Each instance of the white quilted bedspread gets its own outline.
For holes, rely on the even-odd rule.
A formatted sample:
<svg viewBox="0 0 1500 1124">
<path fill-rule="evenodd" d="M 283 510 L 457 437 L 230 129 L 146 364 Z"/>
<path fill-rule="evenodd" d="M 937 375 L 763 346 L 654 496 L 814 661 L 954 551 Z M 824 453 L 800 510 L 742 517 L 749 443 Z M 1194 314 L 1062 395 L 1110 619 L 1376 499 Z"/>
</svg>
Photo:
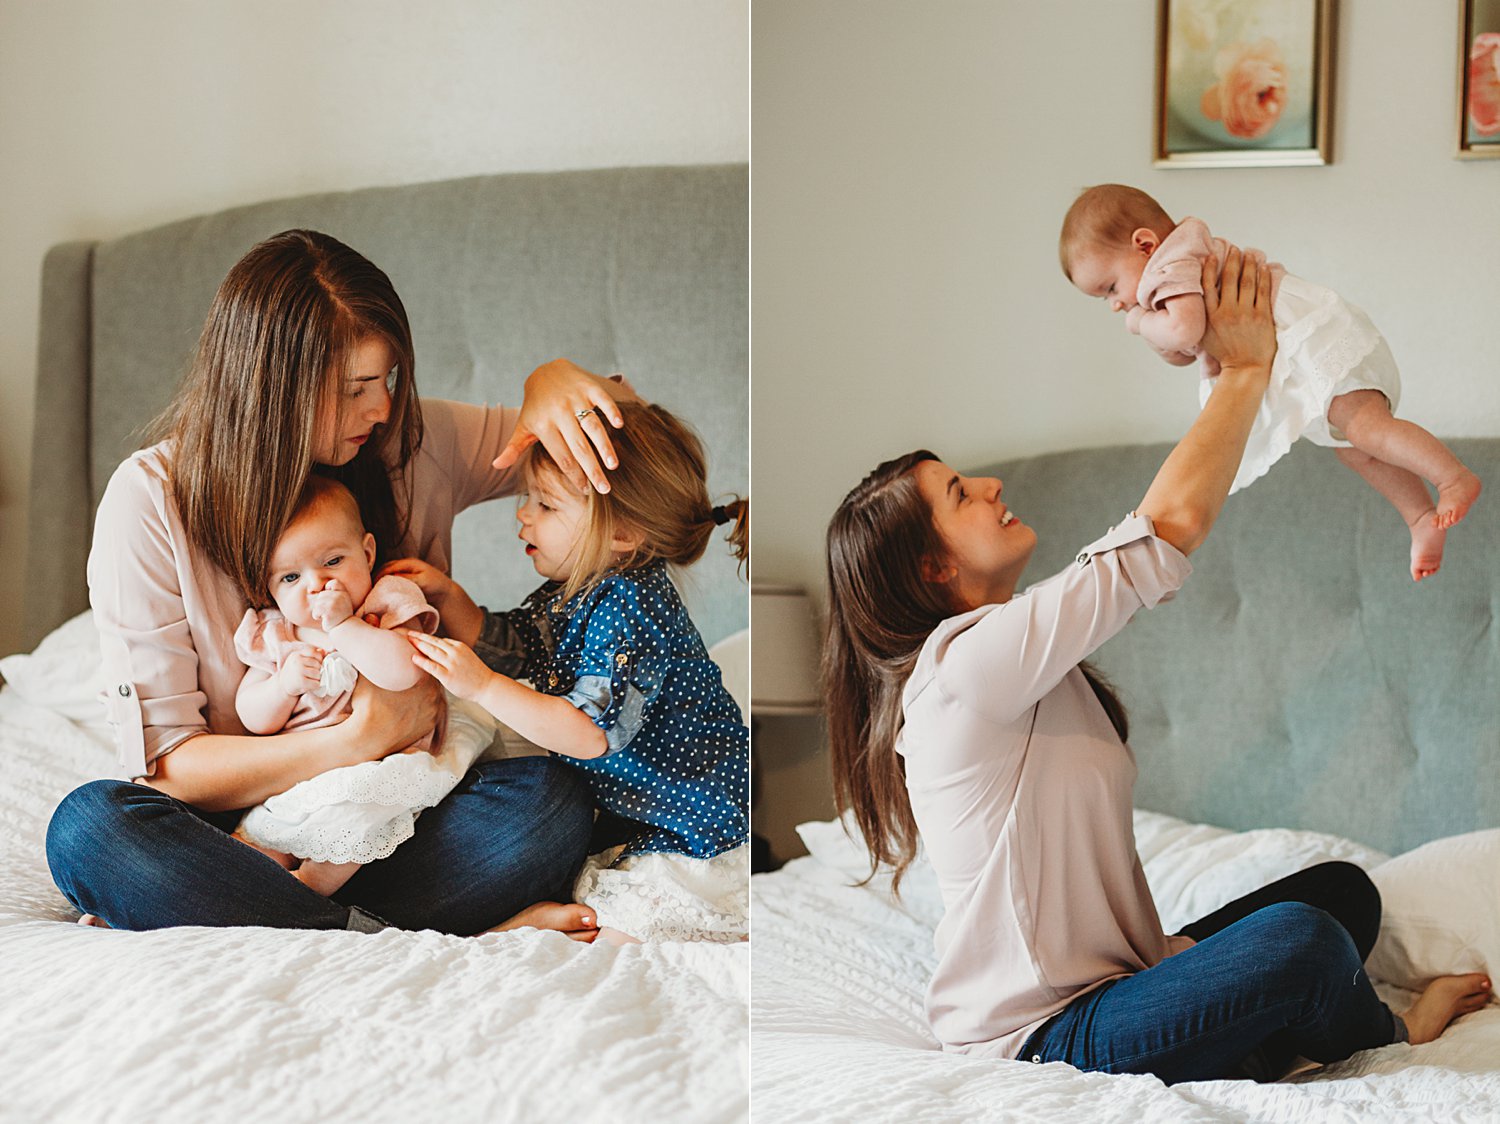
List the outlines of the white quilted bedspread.
<svg viewBox="0 0 1500 1124">
<path fill-rule="evenodd" d="M 419 1122 L 430 1121 L 709 1122 L 745 1120 L 748 1092 L 748 947 L 677 944 L 620 949 L 578 945 L 557 934 L 528 931 L 465 939 L 430 933 L 357 933 L 195 928 L 136 934 L 81 927 L 47 873 L 42 844 L 49 812 L 72 785 L 106 772 L 111 754 L 63 717 L 0 691 L 0 750 L 5 764 L 0 813 L 0 1121 L 300 1121 Z"/>
<path fill-rule="evenodd" d="M 755 967 L 751 1018 L 754 1031 L 753 1118 L 757 1123 L 901 1121 L 928 1124 L 1001 1121 L 1243 1122 L 1500 1121 L 1500 1008 L 1493 1005 L 1456 1023 L 1440 1040 L 1424 1046 L 1392 1045 L 1269 1086 L 1238 1080 L 1167 1085 L 1152 1077 L 1083 1074 L 1066 1065 L 974 1060 L 940 1052 L 923 1018 L 923 991 L 934 965 L 932 930 L 942 911 L 930 867 L 914 866 L 897 905 L 878 882 L 865 889 L 850 886 L 854 852 L 841 864 L 799 858 L 779 872 L 752 878 Z M 1169 929 L 1192 918 L 1173 919 L 1174 896 L 1205 898 L 1205 880 L 1188 841 L 1217 850 L 1224 833 L 1142 813 L 1136 822 L 1139 849 Z M 1383 996 L 1398 1011 L 1409 1005 L 1412 994 L 1380 985 Z M 1275 844 L 1277 833 L 1255 833 L 1254 848 Z M 1234 895 L 1222 894 L 1194 917 Z"/>
</svg>

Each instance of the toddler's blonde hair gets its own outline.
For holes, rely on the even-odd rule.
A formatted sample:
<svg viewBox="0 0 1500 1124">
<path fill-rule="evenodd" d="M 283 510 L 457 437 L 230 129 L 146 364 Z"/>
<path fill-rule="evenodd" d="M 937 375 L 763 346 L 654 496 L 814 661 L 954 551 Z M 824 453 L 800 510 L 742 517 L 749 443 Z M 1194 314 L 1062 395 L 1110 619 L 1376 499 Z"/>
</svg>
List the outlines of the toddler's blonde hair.
<svg viewBox="0 0 1500 1124">
<path fill-rule="evenodd" d="M 572 571 L 562 588 L 563 603 L 594 586 L 606 573 L 636 569 L 659 559 L 678 566 L 689 565 L 703 556 L 716 526 L 732 522 L 727 538 L 737 559 L 748 563 L 749 500 L 738 496 L 716 508 L 707 493 L 706 462 L 701 441 L 685 423 L 660 406 L 637 403 L 620 403 L 624 428 L 608 430 L 618 457 L 618 467 L 609 471 L 610 492 L 601 494 L 591 488 L 586 493 L 585 520 Z M 561 479 L 561 469 L 539 443 L 530 447 L 526 471 Z M 612 543 L 618 535 L 637 534 L 641 543 L 624 558 L 616 558 Z"/>
<path fill-rule="evenodd" d="M 1073 264 L 1081 254 L 1097 249 L 1116 250 L 1127 247 L 1134 231 L 1141 228 L 1151 229 L 1161 240 L 1170 234 L 1176 224 L 1155 199 L 1137 188 L 1118 184 L 1104 184 L 1086 188 L 1073 203 L 1064 219 L 1059 242 L 1060 263 L 1065 274 L 1071 281 Z"/>
</svg>

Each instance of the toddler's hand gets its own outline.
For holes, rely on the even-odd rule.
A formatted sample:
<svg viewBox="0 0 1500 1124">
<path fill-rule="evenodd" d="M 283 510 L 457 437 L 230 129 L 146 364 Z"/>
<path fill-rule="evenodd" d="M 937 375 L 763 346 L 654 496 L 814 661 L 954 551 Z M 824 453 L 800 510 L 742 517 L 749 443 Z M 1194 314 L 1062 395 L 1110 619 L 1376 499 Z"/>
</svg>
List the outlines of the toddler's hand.
<svg viewBox="0 0 1500 1124">
<path fill-rule="evenodd" d="M 333 578 L 321 591 L 308 595 L 308 610 L 324 632 L 330 631 L 352 616 L 354 609 L 351 598 L 338 581 Z"/>
<path fill-rule="evenodd" d="M 451 693 L 463 699 L 473 701 L 495 675 L 469 647 L 455 640 L 438 638 L 421 632 L 409 632 L 405 634 L 418 652 L 413 657 L 416 665 L 433 676 Z"/>
<path fill-rule="evenodd" d="M 318 690 L 323 655 L 315 650 L 302 648 L 295 651 L 284 660 L 277 671 L 277 681 L 282 691 L 291 698 Z"/>
<path fill-rule="evenodd" d="M 1139 335 L 1141 322 L 1146 310 L 1139 305 L 1137 305 L 1127 310 L 1125 320 L 1127 330 L 1133 334 Z"/>
</svg>

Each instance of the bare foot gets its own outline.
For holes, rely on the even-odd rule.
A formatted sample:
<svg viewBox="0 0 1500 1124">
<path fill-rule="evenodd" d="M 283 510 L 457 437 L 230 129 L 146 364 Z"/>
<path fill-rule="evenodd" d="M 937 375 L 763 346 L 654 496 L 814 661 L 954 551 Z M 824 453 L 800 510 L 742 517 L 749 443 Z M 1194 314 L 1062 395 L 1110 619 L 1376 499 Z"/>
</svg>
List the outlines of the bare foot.
<svg viewBox="0 0 1500 1124">
<path fill-rule="evenodd" d="M 1408 525 L 1411 537 L 1410 567 L 1413 580 L 1418 582 L 1438 572 L 1442 561 L 1447 530 L 1438 525 L 1440 516 L 1430 509 Z"/>
<path fill-rule="evenodd" d="M 1409 1042 L 1414 1045 L 1430 1042 L 1439 1037 L 1452 1020 L 1462 1015 L 1481 1009 L 1489 999 L 1491 991 L 1491 979 L 1482 973 L 1467 974 L 1439 977 L 1432 981 L 1403 1016 L 1409 1032 Z"/>
<path fill-rule="evenodd" d="M 1437 525 L 1445 530 L 1461 521 L 1480 494 L 1483 486 L 1476 474 L 1464 467 L 1458 474 L 1445 483 L 1438 485 L 1437 516 Z"/>
<path fill-rule="evenodd" d="M 603 927 L 598 930 L 598 940 L 620 947 L 643 943 L 640 939 L 624 932 L 610 927 Z"/>
<path fill-rule="evenodd" d="M 503 932 L 526 928 L 557 931 L 576 941 L 592 943 L 599 934 L 593 912 L 588 907 L 575 903 L 539 902 L 524 909 L 506 921 L 486 932 Z"/>
<path fill-rule="evenodd" d="M 77 923 L 81 925 L 104 928 L 112 928 L 96 915 L 85 913 L 80 916 Z"/>
</svg>

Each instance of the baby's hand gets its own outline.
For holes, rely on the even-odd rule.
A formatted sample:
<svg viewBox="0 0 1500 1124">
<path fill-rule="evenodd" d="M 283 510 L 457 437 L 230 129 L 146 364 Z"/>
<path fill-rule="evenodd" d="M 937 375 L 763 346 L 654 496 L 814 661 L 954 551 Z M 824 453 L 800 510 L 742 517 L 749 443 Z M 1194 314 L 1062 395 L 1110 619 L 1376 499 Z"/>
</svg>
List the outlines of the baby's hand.
<svg viewBox="0 0 1500 1124">
<path fill-rule="evenodd" d="M 454 695 L 473 702 L 496 674 L 489 669 L 469 647 L 456 640 L 439 638 L 415 631 L 405 633 L 417 652 L 414 658 L 415 665 L 429 673 Z"/>
<path fill-rule="evenodd" d="M 1146 310 L 1140 305 L 1136 305 L 1126 311 L 1125 323 L 1128 331 L 1139 336 L 1141 323 Z"/>
<path fill-rule="evenodd" d="M 306 648 L 299 648 L 286 658 L 277 670 L 277 681 L 282 691 L 291 698 L 318 690 L 322 660 L 322 653 Z"/>
<path fill-rule="evenodd" d="M 419 587 L 430 604 L 442 611 L 441 603 L 456 585 L 448 575 L 425 561 L 417 558 L 402 558 L 388 563 L 378 571 L 377 578 L 394 575 L 410 580 Z"/>
<path fill-rule="evenodd" d="M 352 616 L 354 609 L 350 596 L 336 579 L 333 579 L 321 590 L 308 596 L 308 610 L 324 632 L 330 631 Z"/>
</svg>

